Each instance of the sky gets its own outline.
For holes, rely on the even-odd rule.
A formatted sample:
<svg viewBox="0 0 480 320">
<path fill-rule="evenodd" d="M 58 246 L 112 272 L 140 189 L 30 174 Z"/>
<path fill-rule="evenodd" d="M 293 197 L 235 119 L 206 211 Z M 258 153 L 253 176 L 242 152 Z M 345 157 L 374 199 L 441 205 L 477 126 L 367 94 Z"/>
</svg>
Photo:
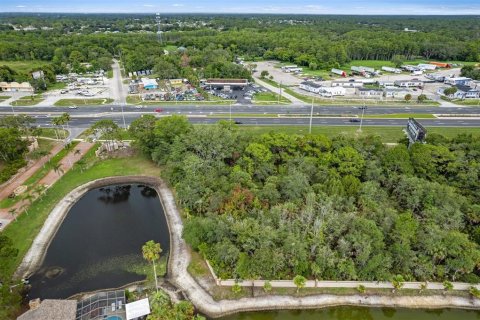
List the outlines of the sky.
<svg viewBox="0 0 480 320">
<path fill-rule="evenodd" d="M 480 0 L 396 0 L 345 0 L 341 1 L 323 0 L 241 0 L 234 1 L 230 0 L 173 0 L 168 2 L 164 1 L 143 0 L 22 0 L 2 0 L 3 4 L 0 7 L 0 12 L 61 12 L 84 13 L 151 13 L 155 12 L 166 13 L 224 13 L 297 14 L 359 14 L 368 15 L 374 14 L 426 15 L 480 15 Z"/>
</svg>

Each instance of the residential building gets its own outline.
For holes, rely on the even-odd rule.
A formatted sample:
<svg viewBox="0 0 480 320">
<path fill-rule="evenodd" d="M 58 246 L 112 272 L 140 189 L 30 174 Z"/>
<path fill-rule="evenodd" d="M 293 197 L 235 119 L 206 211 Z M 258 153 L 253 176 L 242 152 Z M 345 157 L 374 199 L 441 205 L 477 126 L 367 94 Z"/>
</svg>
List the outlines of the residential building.
<svg viewBox="0 0 480 320">
<path fill-rule="evenodd" d="M 242 88 L 247 86 L 248 84 L 248 80 L 246 79 L 208 79 L 200 82 L 203 83 L 205 87 L 221 89 L 228 91 L 233 88 Z"/>
<path fill-rule="evenodd" d="M 408 88 L 413 87 L 423 87 L 423 81 L 417 79 L 414 79 L 410 80 L 400 80 L 394 81 L 394 85 L 400 87 Z"/>
<path fill-rule="evenodd" d="M 357 88 L 356 90 L 356 94 L 363 97 L 379 97 L 383 96 L 383 89 L 377 88 Z"/>
<path fill-rule="evenodd" d="M 383 96 L 387 98 L 397 98 L 402 99 L 406 96 L 404 95 L 410 94 L 410 90 L 402 88 L 386 87 L 384 90 Z"/>
<path fill-rule="evenodd" d="M 454 99 L 476 99 L 480 98 L 480 88 L 472 88 L 469 86 L 462 85 L 458 85 L 456 86 L 457 90 L 454 94 L 448 95 L 449 98 Z M 437 90 L 437 93 L 441 95 L 445 95 L 444 92 L 448 87 L 442 87 Z"/>
<path fill-rule="evenodd" d="M 449 78 L 445 78 L 444 83 L 447 84 L 454 86 L 461 85 L 469 85 L 472 80 L 471 78 L 463 77 L 447 77 Z"/>
<path fill-rule="evenodd" d="M 353 79 L 350 80 L 338 80 L 332 81 L 331 86 L 334 87 L 355 88 L 362 87 L 363 87 L 364 83 L 362 81 L 358 81 Z"/>
<path fill-rule="evenodd" d="M 0 91 L 13 92 L 29 92 L 33 93 L 34 92 L 34 88 L 32 87 L 30 83 L 26 82 L 19 83 L 17 82 L 0 82 Z"/>
<path fill-rule="evenodd" d="M 314 82 L 309 81 L 305 81 L 299 84 L 299 88 L 306 91 L 314 93 L 319 93 L 322 86 L 321 85 Z"/>
<path fill-rule="evenodd" d="M 381 80 L 377 81 L 377 82 L 380 87 L 393 87 L 395 84 L 393 80 Z"/>
</svg>

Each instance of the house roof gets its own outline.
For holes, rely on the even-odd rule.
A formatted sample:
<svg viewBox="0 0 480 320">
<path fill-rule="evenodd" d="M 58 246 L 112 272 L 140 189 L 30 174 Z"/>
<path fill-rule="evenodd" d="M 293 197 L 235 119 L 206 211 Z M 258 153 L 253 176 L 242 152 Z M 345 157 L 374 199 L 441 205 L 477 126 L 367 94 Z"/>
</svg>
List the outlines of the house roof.
<svg viewBox="0 0 480 320">
<path fill-rule="evenodd" d="M 17 82 L 0 82 L 0 87 L 5 88 L 31 88 L 31 87 L 30 83 L 26 82 L 19 83 Z"/>
<path fill-rule="evenodd" d="M 456 85 L 456 86 L 459 91 L 466 92 L 479 92 L 479 89 L 473 88 L 469 87 L 471 86 L 461 85 Z"/>
<path fill-rule="evenodd" d="M 158 84 L 156 80 L 155 79 L 143 78 L 141 80 L 144 86 L 158 86 Z"/>
<path fill-rule="evenodd" d="M 381 92 L 379 91 L 383 92 L 383 89 L 377 88 L 358 88 L 359 91 L 376 91 Z"/>
<path fill-rule="evenodd" d="M 55 300 L 47 299 L 42 301 L 40 305 L 36 309 L 31 309 L 18 317 L 17 320 L 46 320 L 44 319 L 53 320 L 74 320 L 76 316 L 77 304 L 77 300 Z"/>
<path fill-rule="evenodd" d="M 310 81 L 305 81 L 300 84 L 308 86 L 315 88 L 318 88 L 323 87 L 321 85 Z"/>
</svg>

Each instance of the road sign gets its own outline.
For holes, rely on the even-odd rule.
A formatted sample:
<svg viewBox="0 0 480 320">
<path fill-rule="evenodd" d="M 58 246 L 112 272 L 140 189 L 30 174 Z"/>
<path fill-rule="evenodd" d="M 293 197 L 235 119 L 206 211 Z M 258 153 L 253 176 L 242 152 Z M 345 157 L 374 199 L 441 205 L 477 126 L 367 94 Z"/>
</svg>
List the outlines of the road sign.
<svg viewBox="0 0 480 320">
<path fill-rule="evenodd" d="M 410 145 L 416 142 L 426 143 L 425 142 L 426 137 L 427 133 L 427 130 L 417 121 L 413 118 L 409 118 L 408 122 L 407 123 L 406 131 L 409 141 L 410 141 Z"/>
</svg>

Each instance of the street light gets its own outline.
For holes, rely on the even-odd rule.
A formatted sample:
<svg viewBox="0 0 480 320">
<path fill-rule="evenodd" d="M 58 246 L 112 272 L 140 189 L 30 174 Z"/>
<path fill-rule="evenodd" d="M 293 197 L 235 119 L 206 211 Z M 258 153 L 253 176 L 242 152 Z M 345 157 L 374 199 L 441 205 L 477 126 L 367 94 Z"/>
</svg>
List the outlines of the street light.
<svg viewBox="0 0 480 320">
<path fill-rule="evenodd" d="M 311 134 L 312 124 L 313 116 L 313 112 L 314 98 L 312 98 L 311 109 L 310 117 L 309 126 L 309 134 Z"/>
<path fill-rule="evenodd" d="M 360 122 L 360 126 L 358 130 L 358 132 L 361 132 L 362 130 L 363 119 L 365 110 L 369 108 L 367 106 L 363 106 L 358 108 L 361 110 L 362 110 L 362 114 Z"/>
</svg>

